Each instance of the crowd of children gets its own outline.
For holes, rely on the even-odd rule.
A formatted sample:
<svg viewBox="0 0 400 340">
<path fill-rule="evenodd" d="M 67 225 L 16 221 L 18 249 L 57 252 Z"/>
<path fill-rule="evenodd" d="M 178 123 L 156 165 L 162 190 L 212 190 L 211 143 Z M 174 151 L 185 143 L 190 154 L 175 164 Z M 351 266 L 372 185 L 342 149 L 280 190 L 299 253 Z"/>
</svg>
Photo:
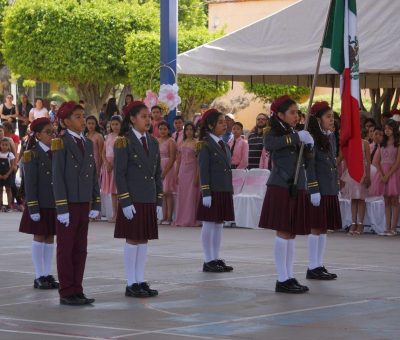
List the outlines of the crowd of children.
<svg viewBox="0 0 400 340">
<path fill-rule="evenodd" d="M 152 297 L 159 294 L 145 280 L 145 267 L 149 240 L 158 239 L 158 225 L 201 226 L 201 239 L 204 258 L 202 271 L 217 273 L 233 271 L 233 267 L 220 258 L 220 251 L 224 221 L 234 221 L 232 169 L 246 169 L 248 165 L 248 145 L 243 136 L 243 125 L 239 122 L 230 122 L 229 132 L 225 115 L 215 109 L 206 110 L 197 123 L 187 122 L 179 115 L 174 118 L 174 134 L 169 125 L 161 116 L 161 109 L 156 105 L 150 111 L 142 101 L 128 100 L 121 114 L 109 116 L 105 138 L 96 116 L 85 117 L 83 105 L 70 101 L 62 104 L 57 113 L 58 133 L 52 121 L 46 115 L 33 119 L 28 130 L 30 134 L 24 145 L 22 159 L 26 207 L 21 220 L 20 231 L 33 235 L 32 258 L 35 270 L 34 287 L 40 289 L 59 289 L 60 304 L 73 305 L 91 304 L 95 301 L 84 294 L 82 283 L 86 263 L 88 226 L 90 219 L 99 218 L 101 206 L 100 192 L 111 195 L 113 212 L 110 222 L 115 223 L 114 237 L 124 239 L 124 264 L 127 282 L 125 295 L 131 297 Z M 398 123 L 392 119 L 385 121 L 382 130 L 368 128 L 367 140 L 363 140 L 364 177 L 360 184 L 350 177 L 336 145 L 334 114 L 327 102 L 316 102 L 312 107 L 308 132 L 298 128 L 299 117 L 297 103 L 288 96 L 281 96 L 272 103 L 270 123 L 264 134 L 264 164 L 271 169 L 259 223 L 259 227 L 275 230 L 274 254 L 277 274 L 276 292 L 299 294 L 310 290 L 294 277 L 295 235 L 308 235 L 308 248 L 309 260 L 305 278 L 312 280 L 335 280 L 337 275 L 329 272 L 324 265 L 324 256 L 327 242 L 327 231 L 342 228 L 338 197 L 340 186 L 338 167 L 342 169 L 342 195 L 352 200 L 352 223 L 349 234 L 362 234 L 366 196 L 384 196 L 387 227 L 386 235 L 395 235 L 399 212 L 400 178 L 400 135 Z M 12 202 L 12 176 L 16 166 L 16 149 L 14 140 L 5 134 L 5 127 L 0 125 L 0 188 L 6 187 L 8 202 Z M 54 235 L 57 235 L 57 266 L 59 282 L 51 275 L 51 261 L 54 249 Z M 306 145 L 300 163 L 300 172 L 295 175 L 302 144 Z"/>
</svg>

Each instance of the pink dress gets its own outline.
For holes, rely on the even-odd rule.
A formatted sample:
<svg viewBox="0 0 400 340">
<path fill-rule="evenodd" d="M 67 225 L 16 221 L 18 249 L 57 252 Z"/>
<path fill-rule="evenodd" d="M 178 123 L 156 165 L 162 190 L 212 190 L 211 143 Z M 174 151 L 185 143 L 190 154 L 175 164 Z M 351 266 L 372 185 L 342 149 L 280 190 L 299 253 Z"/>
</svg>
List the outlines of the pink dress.
<svg viewBox="0 0 400 340">
<path fill-rule="evenodd" d="M 103 164 L 101 171 L 101 189 L 102 193 L 111 194 L 117 194 L 117 190 L 115 181 L 114 176 L 114 170 L 108 172 L 105 164 Z M 114 151 L 113 149 L 115 141 L 117 137 L 112 134 L 108 134 L 106 137 L 104 146 L 106 155 L 106 159 L 113 164 L 114 158 Z"/>
<path fill-rule="evenodd" d="M 99 142 L 97 138 L 93 138 L 93 140 L 91 139 L 93 143 L 93 148 L 94 158 L 96 166 L 97 173 L 101 174 L 100 173 L 101 167 L 101 155 L 100 151 Z"/>
<path fill-rule="evenodd" d="M 173 166 L 169 171 L 166 176 L 163 180 L 163 189 L 164 193 L 174 193 L 176 190 L 176 186 L 175 167 Z M 167 165 L 169 161 L 169 144 L 170 142 L 175 143 L 175 141 L 171 138 L 169 138 L 169 139 L 159 144 L 160 151 L 161 163 L 161 168 L 163 172 L 164 170 Z"/>
<path fill-rule="evenodd" d="M 174 225 L 179 226 L 193 226 L 197 225 L 196 216 L 196 210 L 200 197 L 200 191 L 199 184 L 196 184 L 198 173 L 197 169 L 198 165 L 195 150 L 186 146 L 181 146 L 179 150 L 181 160 L 178 177 L 179 179 L 177 190 L 176 213 Z"/>
<path fill-rule="evenodd" d="M 367 187 L 362 183 L 365 178 L 363 177 L 360 183 L 356 181 L 350 176 L 348 170 L 346 165 L 345 169 L 342 176 L 341 175 L 341 179 L 345 184 L 342 190 L 342 197 L 348 199 L 356 199 L 365 200 L 369 195 L 369 191 Z M 364 172 L 364 176 L 365 176 L 366 170 L 367 160 L 365 159 L 364 144 L 363 142 L 362 147 L 363 154 Z"/>
<path fill-rule="evenodd" d="M 387 183 L 385 183 L 381 180 L 381 176 L 378 171 L 374 177 L 372 181 L 373 194 L 377 196 L 398 196 L 400 193 L 400 178 L 399 169 L 392 174 Z M 389 145 L 386 147 L 380 147 L 381 161 L 381 167 L 385 175 L 396 162 L 398 149 L 393 145 Z"/>
</svg>

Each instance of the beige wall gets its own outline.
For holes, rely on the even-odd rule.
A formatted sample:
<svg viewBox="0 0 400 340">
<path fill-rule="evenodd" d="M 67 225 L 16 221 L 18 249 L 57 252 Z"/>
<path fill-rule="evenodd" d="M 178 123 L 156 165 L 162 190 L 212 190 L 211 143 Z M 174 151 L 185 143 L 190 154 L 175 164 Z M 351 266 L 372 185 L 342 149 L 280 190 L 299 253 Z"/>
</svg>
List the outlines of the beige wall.
<svg viewBox="0 0 400 340">
<path fill-rule="evenodd" d="M 237 1 L 210 1 L 208 6 L 209 16 L 209 30 L 214 31 L 223 28 L 226 33 L 229 33 L 248 25 L 280 10 L 298 1 L 299 0 L 253 0 L 247 1 L 239 0 Z"/>
</svg>

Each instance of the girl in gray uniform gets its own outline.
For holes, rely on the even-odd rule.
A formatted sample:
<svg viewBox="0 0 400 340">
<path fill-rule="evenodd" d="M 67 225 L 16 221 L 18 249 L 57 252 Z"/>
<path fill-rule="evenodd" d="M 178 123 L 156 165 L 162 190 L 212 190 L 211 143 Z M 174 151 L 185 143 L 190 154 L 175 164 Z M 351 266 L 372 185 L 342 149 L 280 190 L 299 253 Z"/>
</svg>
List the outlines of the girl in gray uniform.
<svg viewBox="0 0 400 340">
<path fill-rule="evenodd" d="M 19 231 L 28 234 L 33 234 L 32 249 L 32 258 L 35 270 L 34 288 L 41 289 L 57 289 L 60 285 L 51 274 L 51 270 L 54 250 L 54 236 L 56 233 L 56 216 L 55 201 L 53 193 L 52 180 L 52 156 L 50 148 L 54 132 L 51 122 L 48 118 L 43 117 L 35 120 L 31 123 L 30 127 L 32 134 L 28 142 L 27 149 L 24 153 L 24 167 L 26 202 L 26 206 L 21 219 Z"/>
<path fill-rule="evenodd" d="M 200 126 L 200 135 L 198 145 L 198 157 L 200 176 L 202 198 L 199 204 L 197 212 L 197 220 L 202 221 L 202 233 L 201 233 L 204 256 L 203 272 L 229 272 L 233 270 L 232 266 L 227 266 L 223 260 L 219 258 L 219 254 L 222 236 L 223 224 L 224 221 L 234 221 L 233 195 L 230 147 L 220 138 L 226 133 L 226 126 L 225 119 L 223 114 L 214 109 L 210 109 L 204 113 Z"/>
<path fill-rule="evenodd" d="M 299 284 L 294 277 L 293 269 L 294 253 L 294 240 L 297 235 L 308 235 L 310 231 L 307 216 L 308 205 L 306 191 L 307 187 L 306 172 L 307 168 L 307 180 L 314 181 L 314 174 L 308 171 L 314 169 L 309 165 L 313 160 L 311 152 L 314 141 L 310 134 L 306 131 L 295 132 L 293 128 L 297 125 L 298 117 L 298 106 L 289 96 L 283 96 L 276 99 L 271 106 L 272 115 L 270 120 L 271 129 L 265 136 L 264 143 L 265 149 L 270 152 L 272 163 L 272 170 L 267 183 L 267 191 L 264 201 L 259 226 L 265 228 L 276 230 L 274 253 L 276 268 L 278 275 L 275 291 L 285 293 L 302 293 L 309 291 L 307 287 Z M 306 144 L 305 151 L 301 164 L 297 185 L 294 186 L 295 171 L 301 143 Z"/>
<path fill-rule="evenodd" d="M 309 130 L 315 141 L 314 152 L 315 161 L 314 162 L 316 181 L 312 182 L 309 181 L 308 185 L 319 191 L 311 196 L 311 201 L 309 205 L 309 217 L 311 233 L 308 237 L 308 250 L 309 264 L 306 277 L 308 279 L 323 280 L 331 280 L 336 279 L 337 275 L 329 273 L 323 265 L 323 260 L 325 251 L 327 236 L 327 230 L 334 230 L 342 228 L 340 209 L 338 198 L 339 186 L 336 165 L 336 144 L 334 135 L 332 132 L 334 128 L 334 116 L 332 110 L 327 102 L 317 102 L 312 106 L 309 126 Z"/>
</svg>

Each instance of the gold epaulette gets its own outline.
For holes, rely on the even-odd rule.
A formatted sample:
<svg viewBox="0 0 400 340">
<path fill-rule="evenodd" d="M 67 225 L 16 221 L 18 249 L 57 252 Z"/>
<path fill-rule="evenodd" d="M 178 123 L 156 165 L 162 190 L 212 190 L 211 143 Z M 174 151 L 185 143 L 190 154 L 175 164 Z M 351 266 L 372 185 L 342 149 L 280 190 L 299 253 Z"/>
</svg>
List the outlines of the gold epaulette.
<svg viewBox="0 0 400 340">
<path fill-rule="evenodd" d="M 117 137 L 115 141 L 114 147 L 117 148 L 126 148 L 128 142 L 126 137 L 120 137 L 122 136 L 118 137 Z"/>
<path fill-rule="evenodd" d="M 57 151 L 63 149 L 64 149 L 64 144 L 62 139 L 60 138 L 56 138 L 52 140 L 51 145 L 51 151 Z"/>
<path fill-rule="evenodd" d="M 27 163 L 31 161 L 34 156 L 34 154 L 32 150 L 28 150 L 24 152 L 23 157 L 24 163 Z"/>
<path fill-rule="evenodd" d="M 204 141 L 198 141 L 196 144 L 196 149 L 195 147 L 196 153 L 199 153 L 206 144 L 206 142 Z"/>
</svg>

